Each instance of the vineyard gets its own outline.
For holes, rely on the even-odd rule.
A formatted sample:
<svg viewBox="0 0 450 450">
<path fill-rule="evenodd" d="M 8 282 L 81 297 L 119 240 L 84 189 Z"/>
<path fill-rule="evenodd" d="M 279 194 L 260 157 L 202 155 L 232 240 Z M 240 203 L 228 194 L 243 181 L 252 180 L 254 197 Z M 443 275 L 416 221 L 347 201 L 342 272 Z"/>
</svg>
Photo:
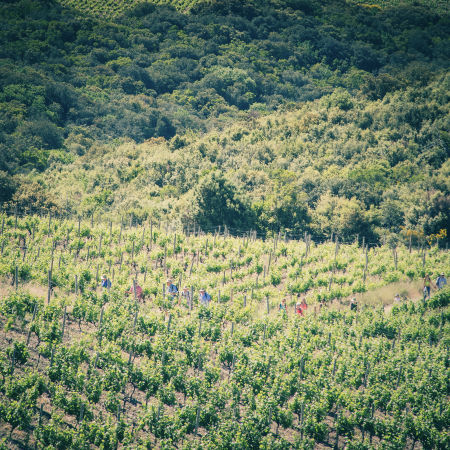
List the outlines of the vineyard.
<svg viewBox="0 0 450 450">
<path fill-rule="evenodd" d="M 307 234 L 299 241 L 280 233 L 263 241 L 250 232 L 233 237 L 226 227 L 204 235 L 198 228 L 175 230 L 165 221 L 150 220 L 144 224 L 102 222 L 97 219 L 75 219 L 18 215 L 1 217 L 0 302 L 1 339 L 0 422 L 2 448 L 289 448 L 449 448 L 450 411 L 448 401 L 449 289 L 436 292 L 429 301 L 419 301 L 418 280 L 426 273 L 437 274 L 450 268 L 448 252 L 435 246 L 370 247 L 360 238 L 351 243 L 340 243 L 338 237 L 317 245 Z M 401 281 L 413 285 L 416 296 L 385 308 L 381 301 L 368 303 L 363 296 Z M 186 286 L 193 295 L 193 305 L 166 291 L 166 279 L 170 276 L 179 289 Z M 210 306 L 201 306 L 197 300 L 199 289 L 205 288 L 212 298 Z M 299 295 L 309 305 L 302 316 L 293 313 Z M 143 288 L 143 298 L 125 292 L 137 284 Z M 103 273 L 113 283 L 103 290 L 99 284 Z M 349 298 L 357 296 L 358 311 L 349 310 Z M 287 313 L 278 311 L 281 300 L 286 299 Z"/>
</svg>

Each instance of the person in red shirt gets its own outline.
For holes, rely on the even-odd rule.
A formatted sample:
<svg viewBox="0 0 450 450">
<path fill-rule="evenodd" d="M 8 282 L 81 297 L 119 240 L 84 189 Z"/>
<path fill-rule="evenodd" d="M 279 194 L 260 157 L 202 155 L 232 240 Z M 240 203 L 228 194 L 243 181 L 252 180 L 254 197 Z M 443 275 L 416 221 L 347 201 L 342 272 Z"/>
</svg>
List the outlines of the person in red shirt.
<svg viewBox="0 0 450 450">
<path fill-rule="evenodd" d="M 295 313 L 298 315 L 303 316 L 303 311 L 302 306 L 300 302 L 297 302 L 296 305 L 295 309 Z"/>
<path fill-rule="evenodd" d="M 143 292 L 142 287 L 137 284 L 137 282 L 134 282 L 128 291 L 126 291 L 126 294 L 134 294 L 134 289 L 136 289 L 136 298 L 139 300 L 141 300 L 143 295 Z"/>
</svg>

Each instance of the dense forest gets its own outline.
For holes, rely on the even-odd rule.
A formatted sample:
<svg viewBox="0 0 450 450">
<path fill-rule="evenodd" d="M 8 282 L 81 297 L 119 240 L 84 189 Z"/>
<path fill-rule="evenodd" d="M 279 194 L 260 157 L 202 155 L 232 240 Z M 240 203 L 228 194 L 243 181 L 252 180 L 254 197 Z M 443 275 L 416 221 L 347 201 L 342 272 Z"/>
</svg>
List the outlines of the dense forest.
<svg viewBox="0 0 450 450">
<path fill-rule="evenodd" d="M 206 230 L 224 224 L 235 230 L 255 229 L 262 234 L 282 230 L 296 236 L 308 230 L 317 240 L 336 232 L 345 240 L 360 234 L 372 242 L 409 235 L 444 238 L 449 218 L 449 101 L 449 16 L 444 2 L 415 2 L 380 1 L 369 4 L 342 0 L 184 1 L 146 3 L 138 1 L 94 2 L 20 0 L 2 2 L 0 10 L 0 201 L 6 206 L 49 209 L 74 214 L 131 215 L 140 222 L 151 215 L 191 225 L 194 221 Z M 108 15 L 104 8 L 111 3 Z"/>
</svg>

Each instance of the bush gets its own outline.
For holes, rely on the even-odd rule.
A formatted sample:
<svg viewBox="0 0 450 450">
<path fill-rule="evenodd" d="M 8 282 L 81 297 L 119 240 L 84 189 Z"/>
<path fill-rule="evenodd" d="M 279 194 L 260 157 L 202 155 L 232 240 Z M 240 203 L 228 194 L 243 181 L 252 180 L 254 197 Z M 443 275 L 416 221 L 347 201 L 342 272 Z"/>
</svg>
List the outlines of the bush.
<svg viewBox="0 0 450 450">
<path fill-rule="evenodd" d="M 218 273 L 222 271 L 222 266 L 219 264 L 208 264 L 206 268 L 207 273 L 208 272 L 211 272 Z"/>
<path fill-rule="evenodd" d="M 281 282 L 281 275 L 278 273 L 271 273 L 271 284 L 274 286 L 278 286 Z"/>
<path fill-rule="evenodd" d="M 25 364 L 29 357 L 29 353 L 26 344 L 23 342 L 14 342 L 14 343 L 13 347 L 7 349 L 7 353 L 9 358 L 14 361 L 14 364 L 22 365 Z"/>
<path fill-rule="evenodd" d="M 448 306 L 450 302 L 450 287 L 447 287 L 440 290 L 432 296 L 433 297 L 429 300 L 428 305 L 432 308 L 442 308 Z"/>
</svg>

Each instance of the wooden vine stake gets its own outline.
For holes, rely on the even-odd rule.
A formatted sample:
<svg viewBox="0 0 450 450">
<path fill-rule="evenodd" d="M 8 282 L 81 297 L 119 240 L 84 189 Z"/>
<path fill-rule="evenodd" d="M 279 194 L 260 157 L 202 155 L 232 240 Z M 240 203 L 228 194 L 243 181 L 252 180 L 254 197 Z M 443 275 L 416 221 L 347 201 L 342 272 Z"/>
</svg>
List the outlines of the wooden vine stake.
<svg viewBox="0 0 450 450">
<path fill-rule="evenodd" d="M 150 240 L 149 245 L 150 243 L 149 247 L 150 251 L 152 249 L 153 233 L 153 223 L 151 219 L 150 221 Z"/>
<path fill-rule="evenodd" d="M 47 304 L 51 303 L 50 302 L 52 286 L 52 272 L 50 269 L 48 272 L 48 285 L 47 300 Z"/>
<path fill-rule="evenodd" d="M 30 339 L 32 330 L 32 325 L 35 319 L 37 313 L 38 307 L 37 301 L 34 305 L 33 314 L 32 319 L 30 323 L 30 327 L 28 332 L 27 339 L 26 343 L 28 347 Z"/>
<path fill-rule="evenodd" d="M 368 362 L 366 366 L 366 368 L 364 378 L 364 387 L 368 387 L 367 386 L 368 377 L 370 368 L 370 363 Z"/>
<path fill-rule="evenodd" d="M 39 411 L 39 418 L 38 423 L 40 427 L 42 423 L 43 407 L 43 403 L 41 403 Z"/>
<path fill-rule="evenodd" d="M 83 421 L 85 405 L 86 404 L 82 403 L 80 409 L 80 413 L 78 418 L 78 422 L 81 423 Z"/>
<path fill-rule="evenodd" d="M 197 409 L 196 416 L 195 429 L 195 433 L 196 437 L 198 435 L 198 431 L 200 415 L 200 406 L 198 406 Z"/>
<path fill-rule="evenodd" d="M 100 317 L 98 326 L 99 332 L 100 330 L 99 337 L 99 343 L 101 346 L 102 338 L 102 331 L 101 333 L 103 319 L 104 311 L 104 307 L 102 306 L 100 314 Z M 98 355 L 97 356 L 98 358 Z"/>
<path fill-rule="evenodd" d="M 400 380 L 402 373 L 403 368 L 401 365 L 398 373 L 398 374 L 396 386 L 396 388 L 397 390 L 400 382 Z"/>
<path fill-rule="evenodd" d="M 302 356 L 300 361 L 299 376 L 299 380 L 302 380 L 303 378 L 304 362 L 304 357 Z"/>
<path fill-rule="evenodd" d="M 64 337 L 66 321 L 67 310 L 67 306 L 64 307 L 63 322 L 62 326 L 61 341 Z"/>
</svg>

